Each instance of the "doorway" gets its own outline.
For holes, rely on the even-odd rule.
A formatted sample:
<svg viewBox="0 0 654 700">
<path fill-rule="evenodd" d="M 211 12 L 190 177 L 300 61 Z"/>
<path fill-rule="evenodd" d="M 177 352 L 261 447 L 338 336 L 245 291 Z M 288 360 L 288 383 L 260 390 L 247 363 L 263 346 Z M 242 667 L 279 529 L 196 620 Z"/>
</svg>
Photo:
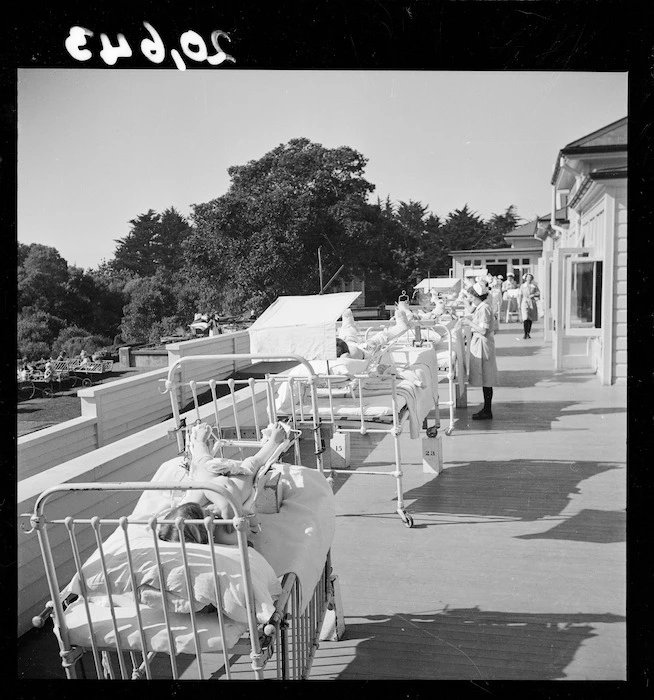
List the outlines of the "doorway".
<svg viewBox="0 0 654 700">
<path fill-rule="evenodd" d="M 502 275 L 503 279 L 506 279 L 507 273 L 507 264 L 487 264 L 486 267 L 489 275 L 496 277 L 499 275 Z"/>
</svg>

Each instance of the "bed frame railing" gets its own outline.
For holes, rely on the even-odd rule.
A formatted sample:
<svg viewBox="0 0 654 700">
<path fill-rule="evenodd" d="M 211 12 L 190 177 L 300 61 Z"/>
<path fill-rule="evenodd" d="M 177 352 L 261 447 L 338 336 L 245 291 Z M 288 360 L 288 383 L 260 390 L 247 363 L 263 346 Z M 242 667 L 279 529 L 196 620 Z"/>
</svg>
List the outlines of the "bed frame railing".
<svg viewBox="0 0 654 700">
<path fill-rule="evenodd" d="M 285 382 L 292 388 L 294 378 L 281 375 L 267 375 L 262 379 L 251 378 L 240 380 L 234 379 L 220 380 L 210 379 L 202 381 L 183 379 L 183 369 L 190 364 L 206 364 L 210 366 L 221 360 L 296 361 L 304 366 L 307 372 L 307 383 L 311 395 L 312 409 L 310 415 L 302 417 L 302 422 L 308 423 L 313 434 L 316 467 L 322 474 L 324 446 L 317 409 L 317 397 L 315 389 L 316 374 L 307 360 L 296 354 L 275 355 L 261 354 L 237 354 L 233 355 L 201 355 L 182 358 L 169 367 L 167 379 L 163 380 L 163 393 L 169 393 L 179 451 L 186 452 L 186 439 L 189 428 L 181 414 L 186 386 L 190 390 L 192 401 L 191 412 L 195 412 L 196 421 L 201 421 L 202 394 L 208 390 L 213 408 L 214 433 L 216 450 L 224 457 L 224 447 L 261 447 L 260 432 L 267 424 L 276 421 L 275 398 L 279 384 Z M 230 419 L 233 425 L 225 426 L 220 418 L 218 387 L 227 387 L 232 409 Z M 254 425 L 243 426 L 239 418 L 239 411 L 244 412 L 243 395 L 237 407 L 236 391 L 249 387 L 248 397 Z M 266 425 L 262 423 L 257 394 L 261 386 L 265 386 L 265 407 Z M 300 464 L 300 446 L 296 439 L 294 445 L 295 463 Z M 294 420 L 291 425 L 294 430 L 299 431 L 298 420 Z M 228 431 L 233 436 L 227 438 Z"/>
<path fill-rule="evenodd" d="M 29 527 L 21 527 L 27 534 L 36 532 L 40 545 L 50 597 L 42 612 L 33 618 L 33 626 L 42 627 L 51 617 L 59 646 L 59 654 L 67 679 L 86 678 L 91 669 L 86 669 L 83 663 L 84 652 L 90 652 L 97 679 L 152 679 L 164 672 L 153 665 L 155 656 L 167 656 L 170 668 L 164 675 L 177 679 L 181 677 L 165 592 L 161 592 L 161 621 L 165 627 L 169 651 L 163 654 L 150 648 L 141 615 L 142 608 L 133 601 L 139 642 L 127 650 L 121 642 L 116 605 L 112 597 L 103 544 L 103 528 L 120 528 L 124 536 L 131 590 L 137 590 L 137 573 L 132 562 L 128 527 L 135 524 L 146 525 L 151 532 L 160 581 L 164 578 L 158 544 L 157 529 L 163 523 L 172 523 L 178 529 L 181 560 L 184 566 L 187 590 L 192 590 L 184 531 L 185 523 L 204 525 L 209 541 L 213 541 L 214 528 L 232 524 L 235 529 L 246 602 L 248 639 L 242 638 L 232 649 L 222 648 L 222 664 L 214 675 L 224 674 L 226 680 L 232 677 L 231 665 L 241 656 L 249 653 L 251 670 L 255 680 L 263 679 L 267 663 L 275 657 L 275 670 L 271 677 L 284 680 L 306 678 L 309 673 L 327 610 L 335 606 L 335 582 L 328 553 L 324 569 L 307 606 L 302 610 L 299 581 L 294 574 L 286 574 L 282 581 L 282 593 L 275 603 L 275 611 L 266 624 L 259 624 L 256 618 L 252 577 L 249 562 L 247 535 L 251 517 L 231 495 L 221 487 L 209 482 L 173 482 L 75 483 L 58 485 L 43 492 L 38 498 L 31 514 L 23 514 L 29 521 Z M 170 520 L 153 516 L 147 519 L 121 518 L 47 518 L 46 506 L 52 497 L 69 493 L 160 491 L 179 492 L 200 489 L 214 491 L 228 500 L 235 517 L 225 520 L 209 517 L 199 520 L 178 518 Z M 56 563 L 62 560 L 62 543 L 53 542 L 49 531 L 56 527 L 65 529 L 80 586 L 89 634 L 87 646 L 72 645 L 64 611 L 73 601 L 71 596 L 63 593 Z M 113 629 L 114 644 L 109 646 L 96 638 L 83 567 L 89 548 L 97 548 L 105 584 Z M 199 639 L 200 616 L 214 613 L 194 613 L 192 606 L 189 615 L 195 652 L 192 656 L 199 679 L 207 678 L 206 656 Z M 216 601 L 221 600 L 218 566 L 214 549 L 210 548 Z M 225 640 L 225 616 L 219 604 L 216 609 L 221 636 Z M 80 538 L 82 528 L 87 530 Z"/>
</svg>

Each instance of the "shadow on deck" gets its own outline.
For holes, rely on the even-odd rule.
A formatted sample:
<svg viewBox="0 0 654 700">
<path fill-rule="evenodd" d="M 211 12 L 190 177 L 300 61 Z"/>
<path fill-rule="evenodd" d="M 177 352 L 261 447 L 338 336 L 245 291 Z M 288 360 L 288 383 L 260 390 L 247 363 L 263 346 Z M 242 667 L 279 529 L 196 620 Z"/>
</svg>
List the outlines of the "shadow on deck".
<svg viewBox="0 0 654 700">
<path fill-rule="evenodd" d="M 374 666 L 376 678 L 407 680 L 418 678 L 425 680 L 559 680 L 567 678 L 565 669 L 572 661 L 582 645 L 597 634 L 596 626 L 625 622 L 625 617 L 612 614 L 530 614 L 506 611 L 485 611 L 475 608 L 446 608 L 434 614 L 397 613 L 392 615 L 372 615 L 359 618 L 347 626 L 345 637 L 339 644 L 356 643 L 356 656 L 336 677 L 340 680 L 356 680 L 370 677 L 370 669 Z M 320 667 L 315 667 L 311 678 L 320 679 Z M 320 664 L 327 665 L 329 658 L 322 658 Z"/>
</svg>

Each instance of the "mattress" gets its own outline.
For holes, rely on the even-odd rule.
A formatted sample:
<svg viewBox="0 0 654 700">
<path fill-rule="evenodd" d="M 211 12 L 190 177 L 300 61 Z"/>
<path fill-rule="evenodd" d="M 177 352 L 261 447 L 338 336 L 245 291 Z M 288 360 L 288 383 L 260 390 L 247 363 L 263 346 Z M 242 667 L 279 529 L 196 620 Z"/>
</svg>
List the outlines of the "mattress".
<svg viewBox="0 0 654 700">
<path fill-rule="evenodd" d="M 160 611 L 141 605 L 140 612 L 148 651 L 168 652 L 170 647 L 164 620 Z M 120 645 L 123 650 L 142 650 L 141 639 L 134 605 L 114 608 L 119 636 Z M 196 624 L 202 653 L 222 651 L 223 643 L 217 613 L 196 613 Z M 181 613 L 169 613 L 169 621 L 173 639 L 174 654 L 196 654 L 190 615 Z M 65 615 L 70 637 L 71 644 L 90 648 L 90 637 L 84 603 L 81 598 L 67 608 Z M 115 646 L 116 638 L 110 608 L 95 604 L 89 604 L 89 610 L 93 624 L 93 631 L 96 642 L 100 647 Z M 232 649 L 247 630 L 247 625 L 224 618 L 226 649 Z"/>
<path fill-rule="evenodd" d="M 368 420 L 388 418 L 392 420 L 393 412 L 392 396 L 388 394 L 382 394 L 364 398 L 362 411 L 359 399 L 333 397 L 331 403 L 331 409 L 329 400 L 320 399 L 318 403 L 318 413 L 321 418 L 331 419 L 333 410 L 333 416 L 337 419 L 360 419 L 362 415 Z M 404 398 L 398 395 L 396 399 L 397 408 L 399 413 L 407 405 Z M 305 404 L 303 410 L 305 415 L 312 415 L 311 404 Z"/>
</svg>

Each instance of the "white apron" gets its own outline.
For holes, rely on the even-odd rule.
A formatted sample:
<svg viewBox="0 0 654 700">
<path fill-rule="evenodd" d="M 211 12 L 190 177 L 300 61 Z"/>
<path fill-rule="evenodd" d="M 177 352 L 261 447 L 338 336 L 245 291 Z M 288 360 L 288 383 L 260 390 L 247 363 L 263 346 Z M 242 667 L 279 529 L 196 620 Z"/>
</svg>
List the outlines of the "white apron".
<svg viewBox="0 0 654 700">
<path fill-rule="evenodd" d="M 496 328 L 496 321 L 493 313 L 487 302 L 483 301 L 477 307 L 472 316 L 472 321 L 479 326 L 487 329 L 483 335 L 473 330 L 470 345 L 469 374 L 468 383 L 472 386 L 483 386 L 490 387 L 497 386 L 499 382 L 499 375 L 497 367 L 494 335 Z"/>
</svg>

